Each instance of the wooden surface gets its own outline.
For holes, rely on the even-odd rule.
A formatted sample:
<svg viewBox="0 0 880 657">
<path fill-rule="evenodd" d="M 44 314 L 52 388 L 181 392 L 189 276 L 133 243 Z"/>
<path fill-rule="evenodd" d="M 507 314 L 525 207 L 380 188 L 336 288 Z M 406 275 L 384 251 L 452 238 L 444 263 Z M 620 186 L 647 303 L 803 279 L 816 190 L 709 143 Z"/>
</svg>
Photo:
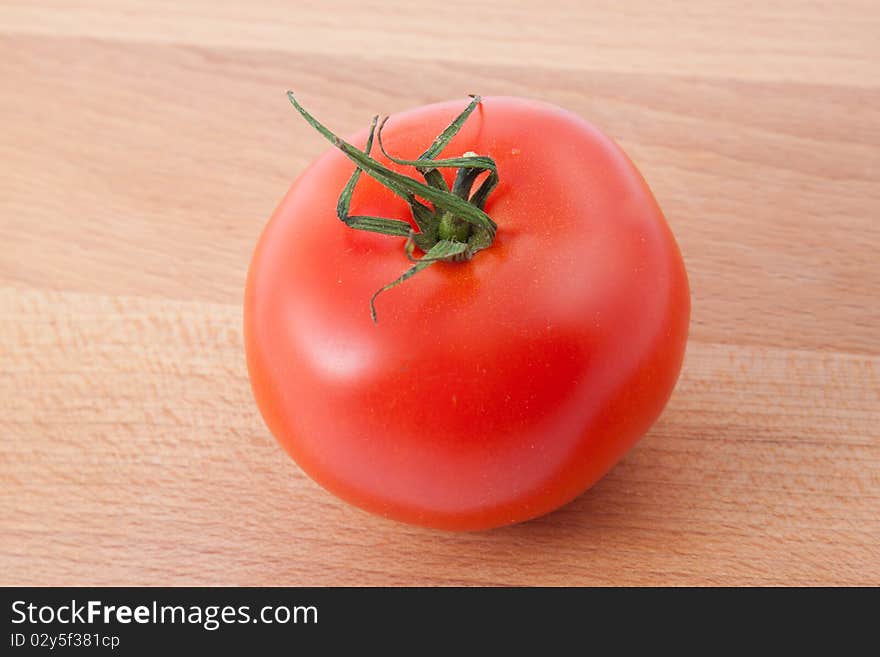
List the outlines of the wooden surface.
<svg viewBox="0 0 880 657">
<path fill-rule="evenodd" d="M 875 2 L 608 2 L 524 2 L 447 2 L 433 8 L 410 2 L 226 2 L 99 0 L 0 0 L 0 486 L 0 584 L 880 584 L 880 39 L 880 10 Z M 520 526 L 484 533 L 448 534 L 404 526 L 367 515 L 336 500 L 305 477 L 268 434 L 251 399 L 242 348 L 241 303 L 246 266 L 262 226 L 296 174 L 326 147 L 292 112 L 283 94 L 289 87 L 332 127 L 344 133 L 365 125 L 371 115 L 472 93 L 529 95 L 565 106 L 598 124 L 622 144 L 648 179 L 679 240 L 690 274 L 693 299 L 692 337 L 680 383 L 663 417 L 633 452 L 588 494 L 550 516 Z"/>
</svg>

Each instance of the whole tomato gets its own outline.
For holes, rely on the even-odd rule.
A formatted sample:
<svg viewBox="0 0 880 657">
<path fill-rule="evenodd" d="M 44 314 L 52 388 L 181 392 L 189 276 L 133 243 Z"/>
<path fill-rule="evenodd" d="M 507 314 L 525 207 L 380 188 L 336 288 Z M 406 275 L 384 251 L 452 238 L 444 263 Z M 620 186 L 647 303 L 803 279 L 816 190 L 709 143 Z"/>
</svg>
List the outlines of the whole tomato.
<svg viewBox="0 0 880 657">
<path fill-rule="evenodd" d="M 292 99 L 300 113 L 335 145 L 299 176 L 267 224 L 253 255 L 246 287 L 244 323 L 248 369 L 256 401 L 271 432 L 308 475 L 341 498 L 382 516 L 430 527 L 461 530 L 489 528 L 531 519 L 565 504 L 595 483 L 629 450 L 659 416 L 675 385 L 684 355 L 690 311 L 688 283 L 681 255 L 657 202 L 635 166 L 611 139 L 582 119 L 555 106 L 523 98 L 493 97 L 423 106 L 394 116 L 380 134 L 385 153 L 373 146 L 375 125 L 344 143 Z M 447 160 L 432 169 L 425 159 Z"/>
</svg>

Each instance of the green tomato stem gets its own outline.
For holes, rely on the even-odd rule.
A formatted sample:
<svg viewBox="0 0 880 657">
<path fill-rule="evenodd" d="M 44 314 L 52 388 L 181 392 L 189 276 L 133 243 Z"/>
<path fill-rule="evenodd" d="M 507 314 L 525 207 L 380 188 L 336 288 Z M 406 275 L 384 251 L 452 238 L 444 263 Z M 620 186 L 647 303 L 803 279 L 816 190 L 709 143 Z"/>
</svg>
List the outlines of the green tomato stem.
<svg viewBox="0 0 880 657">
<path fill-rule="evenodd" d="M 473 96 L 469 104 L 416 160 L 405 160 L 388 155 L 382 141 L 382 132 L 388 117 L 377 126 L 377 116 L 372 120 L 365 150 L 361 151 L 330 131 L 299 104 L 292 92 L 288 92 L 289 100 L 304 119 L 356 164 L 356 169 L 341 192 L 337 206 L 337 215 L 348 227 L 392 236 L 407 237 L 406 254 L 410 260 L 415 245 L 425 254 L 397 279 L 379 289 L 370 300 L 370 311 L 374 322 L 378 322 L 374 303 L 378 295 L 402 283 L 436 261 L 468 261 L 478 252 L 492 245 L 498 226 L 483 210 L 486 200 L 498 183 L 497 166 L 492 158 L 469 152 L 459 157 L 440 159 L 436 158 L 449 143 L 480 102 L 480 96 Z M 351 198 L 362 171 L 406 201 L 410 208 L 418 231 L 413 231 L 408 223 L 394 219 L 350 214 Z M 425 183 L 391 170 L 370 156 L 375 135 L 378 139 L 380 150 L 391 162 L 415 168 L 425 179 Z M 456 168 L 456 177 L 451 191 L 438 168 Z M 473 195 L 470 190 L 483 173 L 489 173 Z M 419 198 L 429 202 L 431 207 L 421 202 Z"/>
</svg>

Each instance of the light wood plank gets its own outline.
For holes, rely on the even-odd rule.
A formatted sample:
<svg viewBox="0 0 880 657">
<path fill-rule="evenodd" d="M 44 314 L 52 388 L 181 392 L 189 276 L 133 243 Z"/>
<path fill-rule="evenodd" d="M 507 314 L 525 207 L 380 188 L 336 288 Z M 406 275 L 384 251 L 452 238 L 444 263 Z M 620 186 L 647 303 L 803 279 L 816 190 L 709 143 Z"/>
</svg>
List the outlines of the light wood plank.
<svg viewBox="0 0 880 657">
<path fill-rule="evenodd" d="M 4 0 L 0 5 L 0 29 L 8 33 L 98 37 L 126 42 L 182 43 L 230 49 L 257 49 L 351 59 L 366 55 L 397 63 L 448 62 L 477 70 L 484 65 L 531 66 L 579 71 L 611 71 L 619 73 L 669 74 L 786 82 L 824 80 L 875 88 L 880 82 L 876 53 L 880 16 L 873 0 L 742 3 L 725 0 L 646 2 L 638 0 L 546 0 L 539 5 L 521 0 L 448 1 L 425 7 L 414 6 L 410 0 L 292 2 L 281 0 L 243 3 L 190 0 L 184 6 L 174 0 L 93 0 L 73 3 L 68 0 Z"/>
<path fill-rule="evenodd" d="M 652 186 L 680 242 L 689 269 L 694 305 L 692 336 L 703 341 L 880 353 L 877 254 L 880 242 L 880 91 L 821 85 L 738 83 L 680 78 L 485 67 L 479 74 L 438 63 L 393 69 L 388 63 L 158 46 L 23 37 L 0 40 L 0 122 L 15 127 L 0 140 L 0 159 L 15 164 L 0 182 L 0 239 L 17 247 L 0 253 L 0 283 L 114 294 L 151 295 L 229 303 L 240 303 L 248 259 L 262 226 L 295 175 L 327 145 L 293 113 L 282 92 L 293 85 L 318 115 L 344 134 L 362 127 L 374 112 L 399 110 L 476 90 L 486 94 L 532 95 L 564 106 L 595 122 L 622 143 Z"/>
<path fill-rule="evenodd" d="M 428 8 L 405 1 L 254 2 L 95 0 L 0 0 L 0 374 L 0 584 L 880 584 L 880 272 L 876 255 L 880 249 L 880 15 L 873 1 L 759 3 L 646 1 L 450 2 Z M 327 145 L 292 113 L 283 94 L 290 87 L 330 126 L 345 134 L 363 126 L 371 115 L 472 93 L 528 95 L 559 104 L 596 123 L 621 143 L 649 181 L 683 249 L 693 290 L 692 338 L 681 380 L 663 417 L 635 450 L 588 494 L 551 516 L 500 531 L 449 535 L 382 521 L 337 501 L 306 478 L 269 436 L 250 396 L 241 341 L 241 299 L 248 260 L 260 229 L 294 177 Z"/>
<path fill-rule="evenodd" d="M 880 361 L 877 357 L 691 342 L 681 383 L 661 420 L 642 442 L 607 478 L 571 505 L 541 520 L 494 532 L 450 534 L 414 528 L 375 518 L 341 503 L 307 479 L 268 434 L 254 410 L 242 357 L 239 308 L 229 305 L 4 288 L 0 293 L 0 400 L 0 479 L 4 492 L 0 504 L 4 527 L 0 564 L 4 583 L 33 584 L 555 584 L 880 584 L 880 410 Z"/>
</svg>

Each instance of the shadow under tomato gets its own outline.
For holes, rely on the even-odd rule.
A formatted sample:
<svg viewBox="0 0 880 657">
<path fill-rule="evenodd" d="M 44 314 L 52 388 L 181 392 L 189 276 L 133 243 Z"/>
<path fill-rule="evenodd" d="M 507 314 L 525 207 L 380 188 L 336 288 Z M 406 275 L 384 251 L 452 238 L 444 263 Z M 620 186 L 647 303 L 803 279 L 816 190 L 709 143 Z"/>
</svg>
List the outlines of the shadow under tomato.
<svg viewBox="0 0 880 657">
<path fill-rule="evenodd" d="M 673 530 L 676 523 L 685 521 L 695 499 L 682 490 L 683 475 L 709 446 L 706 441 L 694 440 L 695 436 L 683 426 L 681 414 L 668 408 L 666 413 L 629 453 L 592 487 L 567 504 L 548 514 L 529 521 L 494 530 L 500 535 L 518 538 L 538 534 L 552 537 L 553 541 L 592 540 L 601 535 Z M 691 446 L 689 450 L 680 449 L 680 439 L 680 435 Z"/>
</svg>

